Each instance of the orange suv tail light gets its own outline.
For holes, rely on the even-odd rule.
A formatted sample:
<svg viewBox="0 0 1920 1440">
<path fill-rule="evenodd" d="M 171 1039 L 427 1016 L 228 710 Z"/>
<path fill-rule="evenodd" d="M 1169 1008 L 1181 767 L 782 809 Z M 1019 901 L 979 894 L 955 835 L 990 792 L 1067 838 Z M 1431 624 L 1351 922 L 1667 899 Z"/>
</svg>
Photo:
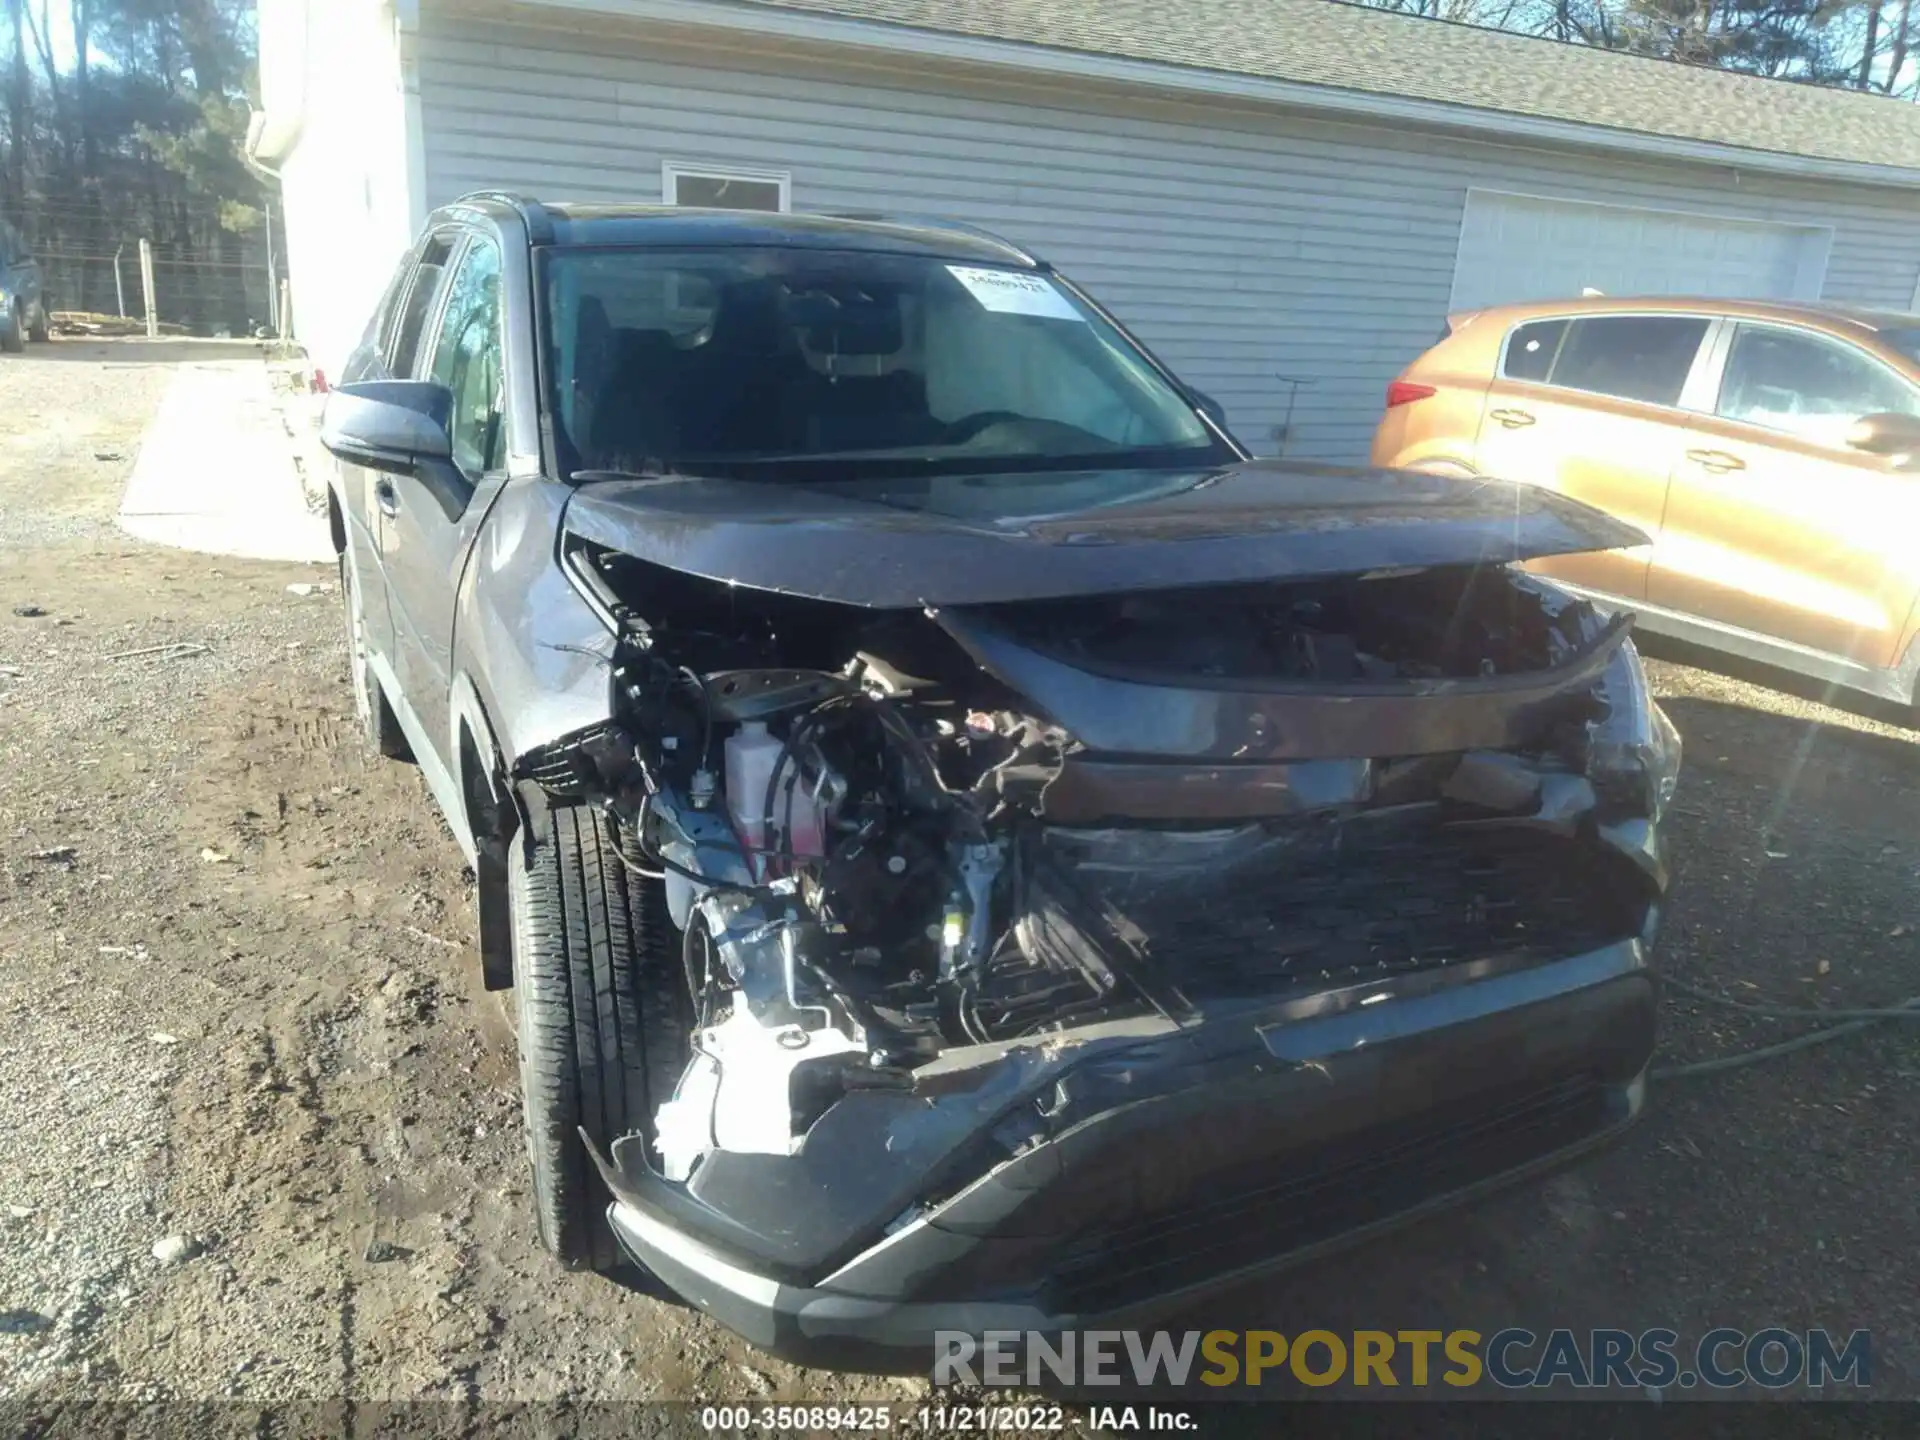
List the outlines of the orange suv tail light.
<svg viewBox="0 0 1920 1440">
<path fill-rule="evenodd" d="M 1437 392 L 1435 387 L 1402 380 L 1392 381 L 1387 390 L 1386 404 L 1389 409 L 1419 401 L 1434 396 Z"/>
</svg>

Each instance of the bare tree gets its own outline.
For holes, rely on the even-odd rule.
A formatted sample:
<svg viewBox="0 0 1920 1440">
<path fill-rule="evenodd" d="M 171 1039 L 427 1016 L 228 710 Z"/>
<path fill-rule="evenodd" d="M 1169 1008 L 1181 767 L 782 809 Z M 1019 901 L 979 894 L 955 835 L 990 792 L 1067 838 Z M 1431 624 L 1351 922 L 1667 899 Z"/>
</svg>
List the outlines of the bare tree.
<svg viewBox="0 0 1920 1440">
<path fill-rule="evenodd" d="M 61 84 L 61 75 L 53 52 L 51 22 L 47 0 L 40 0 L 38 19 L 30 6 L 25 11 L 26 25 L 44 73 L 54 121 L 53 133 L 64 141 L 71 132 L 67 124 Z"/>
<path fill-rule="evenodd" d="M 1907 61 L 1914 42 L 1907 25 L 1912 0 L 1364 0 L 1383 8 L 1481 25 L 1564 42 L 1631 51 L 1692 64 L 1832 85 L 1907 93 Z M 1896 3 L 1901 14 L 1897 25 L 1890 17 Z"/>
<path fill-rule="evenodd" d="M 83 173 L 93 176 L 97 168 L 97 133 L 92 114 L 93 97 L 91 91 L 91 35 L 94 17 L 93 0 L 71 0 L 71 17 L 75 48 L 75 92 L 81 138 Z"/>
<path fill-rule="evenodd" d="M 1907 60 L 1912 36 L 1913 0 L 1901 0 L 1900 12 L 1889 51 L 1888 69 L 1883 87 L 1888 94 L 1902 94 L 1904 83 L 1902 76 Z"/>
<path fill-rule="evenodd" d="M 1878 0 L 1871 0 L 1867 7 L 1865 33 L 1860 56 L 1854 78 L 1854 88 L 1865 90 L 1873 85 L 1873 66 L 1878 52 L 1881 6 Z"/>
<path fill-rule="evenodd" d="M 24 17 L 23 0 L 3 0 L 13 45 L 12 61 L 7 86 L 9 137 L 6 198 L 9 208 L 18 214 L 24 205 L 26 193 L 26 167 L 31 121 L 31 76 L 28 66 L 26 30 Z"/>
</svg>

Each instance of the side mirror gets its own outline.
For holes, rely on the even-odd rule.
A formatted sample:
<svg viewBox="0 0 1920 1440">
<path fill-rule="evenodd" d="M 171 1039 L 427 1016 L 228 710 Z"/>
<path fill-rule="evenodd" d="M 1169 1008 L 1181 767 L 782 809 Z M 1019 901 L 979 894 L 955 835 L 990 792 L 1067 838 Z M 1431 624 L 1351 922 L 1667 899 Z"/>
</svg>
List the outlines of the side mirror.
<svg viewBox="0 0 1920 1440">
<path fill-rule="evenodd" d="M 1920 417 L 1896 412 L 1870 414 L 1854 422 L 1845 436 L 1848 446 L 1874 455 L 1893 456 L 1920 453 Z"/>
<path fill-rule="evenodd" d="M 436 383 L 410 380 L 361 382 L 339 386 L 330 395 L 322 418 L 321 439 L 324 448 L 341 460 L 380 471 L 415 475 L 424 467 L 451 460 L 450 424 L 454 403 L 451 391 Z"/>
</svg>

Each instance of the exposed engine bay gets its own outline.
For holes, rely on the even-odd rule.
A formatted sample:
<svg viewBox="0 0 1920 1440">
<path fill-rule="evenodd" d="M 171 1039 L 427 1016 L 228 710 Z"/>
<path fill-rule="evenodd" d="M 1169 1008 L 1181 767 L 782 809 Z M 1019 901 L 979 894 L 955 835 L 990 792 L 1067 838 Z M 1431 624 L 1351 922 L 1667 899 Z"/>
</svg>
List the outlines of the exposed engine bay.
<svg viewBox="0 0 1920 1440">
<path fill-rule="evenodd" d="M 1332 580 L 919 611 L 873 610 L 698 580 L 575 539 L 565 555 L 575 582 L 615 628 L 613 722 L 538 768 L 547 790 L 600 799 L 621 823 L 634 867 L 663 880 L 692 998 L 692 1064 L 655 1119 L 657 1162 L 668 1180 L 686 1181 L 712 1152 L 792 1155 L 820 1116 L 853 1090 L 914 1089 L 925 1067 L 1024 1043 L 1068 1043 L 1084 1028 L 1153 1012 L 1177 1022 L 1223 1004 L 1459 965 L 1520 966 L 1640 932 L 1653 889 L 1626 850 L 1596 845 L 1598 828 L 1656 820 L 1677 771 L 1677 738 L 1653 708 L 1623 625 L 1514 569 L 1441 568 Z"/>
</svg>

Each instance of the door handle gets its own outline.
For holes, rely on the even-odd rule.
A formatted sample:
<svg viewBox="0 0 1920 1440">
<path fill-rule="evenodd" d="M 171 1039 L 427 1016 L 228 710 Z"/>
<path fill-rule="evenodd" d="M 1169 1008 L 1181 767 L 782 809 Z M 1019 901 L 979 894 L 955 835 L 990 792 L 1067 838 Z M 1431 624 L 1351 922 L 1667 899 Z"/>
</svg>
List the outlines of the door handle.
<svg viewBox="0 0 1920 1440">
<path fill-rule="evenodd" d="M 391 517 L 397 516 L 400 509 L 398 495 L 391 481 L 382 479 L 375 484 L 375 498 L 377 506 L 384 515 Z"/>
<path fill-rule="evenodd" d="M 1490 416 L 1506 428 L 1511 429 L 1525 428 L 1536 423 L 1536 418 L 1530 413 L 1522 410 L 1510 408 L 1502 408 L 1491 410 Z"/>
<path fill-rule="evenodd" d="M 1716 450 L 1694 449 L 1686 452 L 1687 458 L 1711 473 L 1720 474 L 1746 469 L 1745 461 L 1736 456 Z"/>
</svg>

